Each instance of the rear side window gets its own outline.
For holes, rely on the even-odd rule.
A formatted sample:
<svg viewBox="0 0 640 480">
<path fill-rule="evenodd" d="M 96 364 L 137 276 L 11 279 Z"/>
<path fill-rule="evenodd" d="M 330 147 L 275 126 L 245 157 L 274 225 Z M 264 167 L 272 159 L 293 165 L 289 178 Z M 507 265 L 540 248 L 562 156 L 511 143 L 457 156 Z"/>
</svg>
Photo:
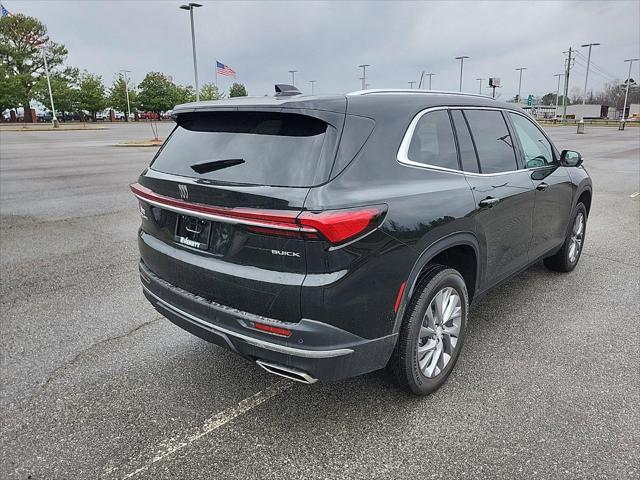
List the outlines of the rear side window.
<svg viewBox="0 0 640 480">
<path fill-rule="evenodd" d="M 447 110 L 438 110 L 424 115 L 420 118 L 413 133 L 408 152 L 408 156 L 409 160 L 420 163 L 452 169 L 459 169 L 456 148 L 449 116 Z"/>
<path fill-rule="evenodd" d="M 304 115 L 274 112 L 209 112 L 179 115 L 178 125 L 151 165 L 152 169 L 166 173 L 209 180 L 214 182 L 276 186 L 310 186 L 325 180 L 316 178 L 320 162 L 334 160 L 326 158 L 333 152 L 335 144 L 335 129 L 319 119 Z"/>
<path fill-rule="evenodd" d="M 465 172 L 479 173 L 478 163 L 474 145 L 469 131 L 468 126 L 463 114 L 460 110 L 453 110 L 451 113 L 453 118 L 458 141 L 462 166 Z"/>
<path fill-rule="evenodd" d="M 489 110 L 465 110 L 464 114 L 468 122 L 475 144 L 482 173 L 497 173 L 517 170 L 516 157 L 511 136 L 501 112 Z"/>
</svg>

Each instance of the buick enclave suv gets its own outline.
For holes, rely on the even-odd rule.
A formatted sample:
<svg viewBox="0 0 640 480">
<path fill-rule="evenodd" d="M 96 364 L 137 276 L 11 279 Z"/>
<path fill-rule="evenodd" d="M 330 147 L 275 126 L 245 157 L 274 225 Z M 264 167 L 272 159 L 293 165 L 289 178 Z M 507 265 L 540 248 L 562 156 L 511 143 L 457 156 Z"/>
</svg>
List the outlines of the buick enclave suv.
<svg viewBox="0 0 640 480">
<path fill-rule="evenodd" d="M 142 223 L 139 233 L 140 273 L 145 296 L 161 314 L 187 331 L 254 361 L 271 373 L 306 383 L 344 378 L 388 367 L 404 387 L 419 395 L 432 392 L 446 380 L 461 351 L 469 309 L 488 290 L 541 259 L 552 270 L 571 272 L 580 258 L 592 196 L 592 185 L 578 152 L 558 151 L 540 127 L 522 109 L 484 96 L 425 91 L 370 90 L 332 97 L 305 96 L 290 87 L 277 85 L 275 97 L 245 98 L 179 105 L 172 112 L 178 125 L 131 189 L 138 199 Z"/>
</svg>

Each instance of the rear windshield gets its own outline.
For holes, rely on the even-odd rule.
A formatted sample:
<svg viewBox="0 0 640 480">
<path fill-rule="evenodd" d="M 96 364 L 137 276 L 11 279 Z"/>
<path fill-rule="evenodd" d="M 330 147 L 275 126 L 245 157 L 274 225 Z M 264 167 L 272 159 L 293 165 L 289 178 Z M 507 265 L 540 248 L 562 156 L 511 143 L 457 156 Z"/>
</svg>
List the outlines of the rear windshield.
<svg viewBox="0 0 640 480">
<path fill-rule="evenodd" d="M 178 125 L 152 163 L 151 168 L 160 172 L 205 179 L 215 182 L 224 183 L 278 186 L 311 186 L 326 180 L 317 177 L 317 172 L 325 172 L 325 168 L 318 169 L 319 165 L 333 149 L 330 132 L 335 130 L 322 120 L 304 115 L 275 112 L 209 112 L 179 115 Z"/>
</svg>

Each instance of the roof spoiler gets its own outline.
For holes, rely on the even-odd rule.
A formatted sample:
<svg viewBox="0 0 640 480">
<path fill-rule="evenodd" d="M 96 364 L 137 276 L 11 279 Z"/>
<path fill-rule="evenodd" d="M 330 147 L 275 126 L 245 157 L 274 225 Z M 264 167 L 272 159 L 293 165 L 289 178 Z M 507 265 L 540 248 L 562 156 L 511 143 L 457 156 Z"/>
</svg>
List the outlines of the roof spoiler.
<svg viewBox="0 0 640 480">
<path fill-rule="evenodd" d="M 295 86 L 286 84 L 275 84 L 275 97 L 284 96 L 288 96 L 301 95 L 302 93 Z"/>
</svg>

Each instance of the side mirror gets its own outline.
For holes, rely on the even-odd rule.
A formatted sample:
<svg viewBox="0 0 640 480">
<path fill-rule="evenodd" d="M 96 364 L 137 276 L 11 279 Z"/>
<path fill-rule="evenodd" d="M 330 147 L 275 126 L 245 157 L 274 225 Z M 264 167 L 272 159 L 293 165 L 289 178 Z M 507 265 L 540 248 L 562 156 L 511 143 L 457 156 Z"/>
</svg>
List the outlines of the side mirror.
<svg viewBox="0 0 640 480">
<path fill-rule="evenodd" d="M 583 159 L 580 153 L 575 151 L 567 150 L 563 150 L 561 153 L 561 157 L 560 159 L 562 164 L 566 166 L 573 167 L 578 167 L 583 163 Z"/>
</svg>

